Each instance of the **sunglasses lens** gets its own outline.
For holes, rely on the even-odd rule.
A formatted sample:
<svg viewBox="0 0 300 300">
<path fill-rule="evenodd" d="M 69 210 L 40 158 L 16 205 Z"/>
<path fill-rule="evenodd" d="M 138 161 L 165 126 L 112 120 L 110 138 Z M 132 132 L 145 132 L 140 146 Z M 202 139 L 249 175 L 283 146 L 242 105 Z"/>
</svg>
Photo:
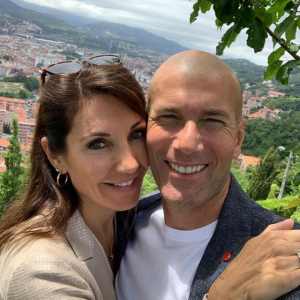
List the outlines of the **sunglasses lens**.
<svg viewBox="0 0 300 300">
<path fill-rule="evenodd" d="M 105 55 L 101 56 L 97 56 L 92 58 L 88 60 L 91 64 L 98 65 L 111 65 L 120 64 L 121 62 L 120 58 L 116 56 L 112 55 Z"/>
<path fill-rule="evenodd" d="M 59 63 L 51 66 L 46 69 L 45 70 L 53 74 L 65 73 L 66 74 L 71 74 L 79 72 L 81 68 L 81 64 L 77 62 L 62 62 L 64 63 Z"/>
</svg>

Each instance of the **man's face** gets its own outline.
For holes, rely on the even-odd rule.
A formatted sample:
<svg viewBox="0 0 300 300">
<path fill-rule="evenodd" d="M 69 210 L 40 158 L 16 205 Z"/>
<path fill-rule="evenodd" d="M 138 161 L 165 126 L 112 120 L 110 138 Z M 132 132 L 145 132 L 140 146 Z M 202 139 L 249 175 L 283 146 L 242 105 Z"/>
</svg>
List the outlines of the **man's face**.
<svg viewBox="0 0 300 300">
<path fill-rule="evenodd" d="M 150 164 L 153 174 L 164 199 L 168 203 L 181 202 L 184 206 L 199 207 L 214 199 L 223 201 L 226 196 L 230 180 L 230 170 L 232 159 L 239 156 L 244 135 L 245 121 L 237 121 L 236 112 L 236 105 L 237 85 L 233 78 L 227 74 L 210 75 L 188 81 L 184 76 L 177 75 L 173 72 L 155 81 L 155 90 L 152 94 L 147 135 L 147 144 Z"/>
</svg>

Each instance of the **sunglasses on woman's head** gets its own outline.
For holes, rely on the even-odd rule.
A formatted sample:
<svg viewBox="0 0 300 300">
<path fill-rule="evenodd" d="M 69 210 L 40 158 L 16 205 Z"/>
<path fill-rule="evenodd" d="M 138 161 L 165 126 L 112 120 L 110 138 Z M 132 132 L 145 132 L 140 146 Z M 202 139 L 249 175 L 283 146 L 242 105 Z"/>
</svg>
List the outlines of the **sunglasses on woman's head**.
<svg viewBox="0 0 300 300">
<path fill-rule="evenodd" d="M 81 62 L 77 61 L 65 61 L 52 64 L 44 68 L 40 68 L 39 72 L 40 72 L 41 76 L 40 77 L 41 82 L 41 86 L 43 86 L 45 82 L 45 79 L 47 75 L 63 74 L 76 74 L 78 73 L 82 70 L 84 62 L 94 66 L 117 65 L 122 65 L 122 61 L 120 56 L 116 55 L 97 55 L 99 56 L 94 56 L 87 59 Z"/>
</svg>

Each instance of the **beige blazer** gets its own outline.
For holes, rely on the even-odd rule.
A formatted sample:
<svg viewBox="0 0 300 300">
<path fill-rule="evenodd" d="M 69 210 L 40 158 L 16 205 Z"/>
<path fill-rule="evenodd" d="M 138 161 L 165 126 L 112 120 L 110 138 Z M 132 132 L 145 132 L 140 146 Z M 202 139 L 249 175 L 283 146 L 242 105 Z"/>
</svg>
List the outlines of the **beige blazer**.
<svg viewBox="0 0 300 300">
<path fill-rule="evenodd" d="M 89 229 L 84 222 L 79 212 L 77 210 L 68 222 L 67 229 L 64 235 L 55 239 L 44 238 L 35 240 L 27 243 L 18 243 L 8 250 L 3 252 L 0 256 L 0 300 L 56 300 L 77 299 L 100 300 L 116 300 L 113 283 L 113 274 L 105 254 L 100 244 L 95 241 Z"/>
</svg>

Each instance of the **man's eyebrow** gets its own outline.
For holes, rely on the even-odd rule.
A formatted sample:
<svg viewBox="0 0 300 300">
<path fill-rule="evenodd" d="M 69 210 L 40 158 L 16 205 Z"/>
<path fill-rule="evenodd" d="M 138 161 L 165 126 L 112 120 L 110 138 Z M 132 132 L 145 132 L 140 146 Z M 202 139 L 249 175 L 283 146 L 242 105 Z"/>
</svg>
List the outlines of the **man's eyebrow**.
<svg viewBox="0 0 300 300">
<path fill-rule="evenodd" d="M 168 113 L 179 113 L 180 111 L 180 109 L 172 107 L 157 107 L 159 108 L 155 108 L 154 111 L 155 114 Z"/>
<path fill-rule="evenodd" d="M 225 111 L 221 110 L 217 110 L 218 109 L 214 110 L 208 110 L 203 113 L 206 116 L 215 116 L 222 117 L 226 119 L 230 119 L 230 115 Z"/>
</svg>

